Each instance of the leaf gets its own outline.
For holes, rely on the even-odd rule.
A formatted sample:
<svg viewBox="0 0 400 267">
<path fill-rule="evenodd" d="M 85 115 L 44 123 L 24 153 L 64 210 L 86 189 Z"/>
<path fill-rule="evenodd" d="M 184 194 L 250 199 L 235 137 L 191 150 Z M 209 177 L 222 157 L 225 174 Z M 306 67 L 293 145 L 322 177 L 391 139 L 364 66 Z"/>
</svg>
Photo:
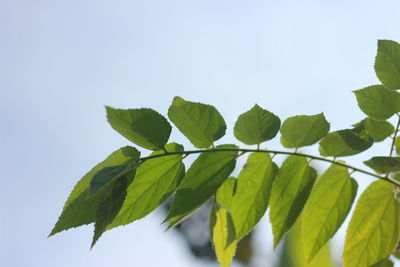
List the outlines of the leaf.
<svg viewBox="0 0 400 267">
<path fill-rule="evenodd" d="M 236 188 L 237 179 L 232 177 L 229 177 L 220 187 L 217 191 L 215 201 L 221 206 L 227 209 L 228 210 L 230 210 L 232 206 L 233 198 Z"/>
<path fill-rule="evenodd" d="M 393 185 L 384 181 L 376 181 L 370 185 L 362 194 L 359 199 L 347 230 L 343 256 L 344 262 L 344 267 L 365 267 L 370 266 L 388 257 L 394 250 L 400 237 L 399 233 L 400 225 L 400 205 L 398 201 L 393 198 Z"/>
<path fill-rule="evenodd" d="M 248 111 L 240 115 L 238 119 L 235 124 L 234 130 L 234 134 L 237 139 L 244 143 L 248 145 L 252 145 L 259 144 L 270 139 L 274 138 L 279 130 L 281 122 L 277 116 L 270 112 L 264 109 L 257 105 L 254 105 L 254 107 Z"/>
<path fill-rule="evenodd" d="M 113 182 L 110 189 L 102 198 L 96 213 L 96 218 L 94 234 L 91 246 L 92 248 L 103 233 L 107 227 L 113 220 L 118 213 L 124 201 L 126 195 L 126 191 L 130 181 L 129 177 L 123 176 Z"/>
<path fill-rule="evenodd" d="M 300 156 L 289 156 L 283 163 L 273 184 L 270 200 L 270 219 L 272 226 L 272 230 L 274 238 L 274 247 L 276 247 L 283 236 L 292 226 L 296 221 L 301 212 L 311 190 L 316 176 L 316 171 L 310 167 L 306 159 Z"/>
<path fill-rule="evenodd" d="M 285 120 L 283 123 L 280 131 L 282 135 L 281 138 L 281 142 L 285 147 L 290 148 L 297 148 L 314 144 L 322 138 L 328 133 L 330 126 L 326 120 L 323 113 L 313 115 L 303 115 L 291 117 Z"/>
<path fill-rule="evenodd" d="M 167 119 L 157 112 L 151 109 L 115 109 L 107 106 L 106 108 L 108 120 L 113 129 L 132 142 L 144 148 L 152 150 L 161 150 L 168 141 L 171 131 L 171 126 L 167 120 Z"/>
<path fill-rule="evenodd" d="M 377 76 L 382 83 L 387 87 L 391 89 L 400 89 L 400 44 L 396 42 L 388 40 L 378 40 L 378 49 L 374 67 Z"/>
<path fill-rule="evenodd" d="M 364 161 L 364 164 L 375 170 L 378 174 L 388 173 L 393 172 L 400 171 L 400 157 L 372 157 L 372 158 L 366 161 Z"/>
<path fill-rule="evenodd" d="M 229 236 L 234 234 L 235 230 L 229 213 L 227 209 L 219 206 L 215 202 L 211 210 L 210 223 L 211 237 L 215 252 L 219 263 L 221 267 L 229 267 L 235 254 L 237 245 L 237 241 L 233 241 L 228 244 L 228 240 L 233 239 Z"/>
<path fill-rule="evenodd" d="M 143 218 L 164 202 L 177 188 L 184 174 L 185 167 L 182 162 L 182 155 L 170 155 L 148 160 L 141 164 L 137 170 L 135 178 L 128 188 L 125 201 L 121 209 L 113 222 L 106 228 L 109 229 L 119 226 L 128 224 L 136 220 Z M 173 143 L 166 145 L 166 149 L 170 152 L 183 151 L 183 147 Z M 154 155 L 165 153 L 162 151 L 158 151 L 151 154 Z"/>
<path fill-rule="evenodd" d="M 397 136 L 395 140 L 395 149 L 397 154 L 400 155 L 400 136 Z"/>
<path fill-rule="evenodd" d="M 302 233 L 303 245 L 306 261 L 309 262 L 337 231 L 342 224 L 349 212 L 357 192 L 358 185 L 356 181 L 350 177 L 347 168 L 337 165 L 332 165 L 322 176 L 318 178 L 313 188 L 302 213 Z"/>
<path fill-rule="evenodd" d="M 168 216 L 165 221 L 169 221 L 169 228 L 173 227 L 179 223 L 205 203 L 209 198 L 215 194 L 217 190 L 229 176 L 234 169 L 236 162 L 237 151 L 229 151 L 227 152 L 204 152 L 196 159 L 188 170 L 177 190 L 174 201 L 172 203 Z M 235 145 L 221 145 L 216 148 L 237 148 Z"/>
<path fill-rule="evenodd" d="M 251 231 L 263 216 L 267 208 L 273 181 L 275 177 L 275 174 L 271 159 L 269 155 L 265 153 L 252 153 L 249 157 L 238 177 L 236 191 L 233 201 L 232 210 L 232 218 L 234 223 L 236 235 L 236 240 L 239 240 Z"/>
<path fill-rule="evenodd" d="M 386 121 L 376 120 L 371 118 L 368 118 L 364 119 L 365 128 L 369 136 L 373 138 L 374 142 L 379 142 L 384 140 L 392 134 L 393 134 L 395 130 L 394 126 L 390 123 Z"/>
<path fill-rule="evenodd" d="M 140 152 L 133 147 L 127 146 L 117 150 L 104 160 L 89 171 L 85 176 L 81 178 L 72 191 L 65 204 L 62 212 L 56 224 L 52 230 L 50 236 L 67 229 L 95 222 L 97 208 L 103 196 L 103 190 L 96 194 L 92 197 L 88 199 L 88 194 L 90 182 L 95 174 L 102 169 L 106 167 L 115 166 L 132 162 L 136 162 L 140 156 Z"/>
<path fill-rule="evenodd" d="M 394 265 L 394 264 L 390 259 L 387 259 L 383 260 L 371 266 L 372 267 L 393 267 Z"/>
<path fill-rule="evenodd" d="M 379 120 L 385 120 L 390 118 L 391 116 L 400 111 L 400 94 L 381 85 L 374 85 L 358 90 L 354 91 L 357 99 L 358 104 L 361 110 L 367 115 L 372 118 Z"/>
<path fill-rule="evenodd" d="M 356 129 L 346 129 L 329 133 L 323 138 L 319 144 L 319 151 L 322 156 L 329 156 L 338 157 L 349 156 L 360 153 L 368 149 L 373 145 L 373 141 L 371 137 L 367 135 L 365 131 L 359 131 Z"/>
<path fill-rule="evenodd" d="M 187 101 L 179 97 L 175 97 L 169 109 L 168 114 L 169 118 L 176 126 L 190 141 L 196 148 L 209 148 L 213 143 L 215 141 L 225 135 L 226 127 L 224 119 L 215 107 L 209 105 Z"/>
</svg>

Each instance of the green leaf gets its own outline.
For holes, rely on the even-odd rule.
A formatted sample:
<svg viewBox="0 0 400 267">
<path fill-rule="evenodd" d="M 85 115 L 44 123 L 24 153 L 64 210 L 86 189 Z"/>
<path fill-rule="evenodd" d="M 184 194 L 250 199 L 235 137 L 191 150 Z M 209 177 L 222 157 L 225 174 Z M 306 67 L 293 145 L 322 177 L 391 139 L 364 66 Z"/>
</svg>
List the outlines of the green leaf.
<svg viewBox="0 0 400 267">
<path fill-rule="evenodd" d="M 113 129 L 132 142 L 144 148 L 152 150 L 161 150 L 168 141 L 171 131 L 171 126 L 167 120 L 167 119 L 157 112 L 151 109 L 115 109 L 110 107 L 106 107 L 107 115 L 108 120 Z"/>
<path fill-rule="evenodd" d="M 316 176 L 316 171 L 310 167 L 306 159 L 300 156 L 289 156 L 283 163 L 273 184 L 270 200 L 270 219 L 272 226 L 272 230 L 274 237 L 274 247 L 276 247 L 283 236 L 292 226 L 296 221 L 302 210 L 314 183 Z"/>
<path fill-rule="evenodd" d="M 306 261 L 310 262 L 317 253 L 329 240 L 336 232 L 342 224 L 349 212 L 357 192 L 358 185 L 354 179 L 350 177 L 347 168 L 336 165 L 332 165 L 322 176 L 318 178 L 313 188 L 302 213 L 302 233 L 303 245 Z"/>
<path fill-rule="evenodd" d="M 233 201 L 232 210 L 232 218 L 235 226 L 236 240 L 239 240 L 251 231 L 263 216 L 267 208 L 273 181 L 275 177 L 275 173 L 270 156 L 265 153 L 252 153 L 249 157 L 238 177 L 236 191 Z"/>
<path fill-rule="evenodd" d="M 328 133 L 330 126 L 326 120 L 323 113 L 313 115 L 303 115 L 291 117 L 285 120 L 283 123 L 280 131 L 282 135 L 281 138 L 281 142 L 285 147 L 290 148 L 297 148 L 314 144 L 322 138 Z"/>
<path fill-rule="evenodd" d="M 96 213 L 96 218 L 94 234 L 91 246 L 92 248 L 106 229 L 109 224 L 111 223 L 118 213 L 124 202 L 126 195 L 127 188 L 131 181 L 129 177 L 123 176 L 116 180 L 111 184 L 111 188 L 106 193 L 101 200 Z"/>
<path fill-rule="evenodd" d="M 232 177 L 229 177 L 220 187 L 217 191 L 215 201 L 221 206 L 227 209 L 227 210 L 231 210 L 233 199 L 236 189 L 237 179 Z"/>
<path fill-rule="evenodd" d="M 388 40 L 378 40 L 378 50 L 374 65 L 376 74 L 380 81 L 387 87 L 391 89 L 400 89 L 400 44 L 396 42 Z"/>
<path fill-rule="evenodd" d="M 235 151 L 230 151 L 226 152 L 204 152 L 196 159 L 188 170 L 179 186 L 169 212 L 168 216 L 165 221 L 169 221 L 169 228 L 173 227 L 190 215 L 208 200 L 212 196 L 216 193 L 217 189 L 221 186 L 235 168 L 237 152 Z M 237 148 L 235 145 L 221 145 L 216 148 Z"/>
<path fill-rule="evenodd" d="M 254 107 L 248 111 L 240 115 L 235 123 L 234 132 L 235 137 L 242 142 L 248 145 L 252 145 L 259 144 L 270 139 L 274 138 L 279 130 L 281 122 L 277 116 L 270 112 L 264 109 L 257 105 L 254 105 Z"/>
<path fill-rule="evenodd" d="M 211 238 L 218 261 L 221 267 L 229 267 L 231 263 L 236 251 L 237 241 L 233 241 L 228 244 L 228 240 L 232 240 L 231 236 L 235 234 L 234 231 L 235 231 L 230 214 L 226 208 L 221 207 L 214 203 L 214 204 L 211 210 L 210 222 Z"/>
<path fill-rule="evenodd" d="M 394 126 L 390 123 L 386 121 L 377 120 L 370 118 L 365 118 L 364 121 L 365 128 L 369 136 L 373 138 L 374 142 L 379 142 L 384 140 L 392 134 L 393 134 L 395 130 Z"/>
<path fill-rule="evenodd" d="M 400 155 L 400 136 L 397 136 L 395 140 L 395 147 L 396 153 Z"/>
<path fill-rule="evenodd" d="M 359 199 L 348 227 L 346 237 L 343 256 L 344 262 L 344 267 L 368 267 L 388 257 L 395 249 L 400 236 L 399 230 L 400 228 L 400 203 L 394 199 L 393 192 L 393 185 L 384 181 L 376 181 L 369 186 L 362 194 Z"/>
<path fill-rule="evenodd" d="M 387 259 L 383 260 L 371 266 L 372 267 L 393 267 L 394 265 L 394 264 L 390 259 Z"/>
<path fill-rule="evenodd" d="M 55 226 L 51 231 L 50 236 L 67 229 L 95 222 L 97 208 L 101 200 L 105 190 L 101 190 L 101 191 L 89 198 L 88 193 L 91 180 L 96 173 L 106 167 L 115 166 L 132 162 L 136 162 L 140 156 L 140 152 L 133 147 L 127 146 L 117 150 L 104 160 L 88 172 L 85 176 L 81 178 L 72 191 L 65 204 L 62 212 Z"/>
<path fill-rule="evenodd" d="M 328 156 L 339 157 L 355 155 L 364 151 L 371 147 L 373 145 L 373 141 L 371 137 L 367 135 L 365 131 L 359 131 L 356 129 L 344 129 L 346 130 L 341 130 L 330 133 L 323 138 L 319 144 L 319 151 L 322 156 Z"/>
<path fill-rule="evenodd" d="M 400 157 L 372 157 L 372 158 L 366 161 L 364 161 L 364 164 L 375 170 L 378 174 L 388 173 L 393 172 L 400 171 Z"/>
<path fill-rule="evenodd" d="M 185 167 L 182 162 L 182 155 L 171 155 L 148 160 L 141 164 L 137 170 L 135 178 L 128 188 L 125 201 L 121 209 L 113 222 L 109 225 L 107 229 L 110 229 L 118 226 L 125 225 L 142 218 L 146 216 L 164 202 L 177 188 L 184 174 Z M 170 152 L 181 151 L 184 149 L 173 143 L 166 145 L 166 149 Z M 163 151 L 158 151 L 151 154 L 156 155 L 164 153 Z"/>
<path fill-rule="evenodd" d="M 372 118 L 379 120 L 385 120 L 389 118 L 396 113 L 400 111 L 400 94 L 381 85 L 374 85 L 358 90 L 354 91 L 357 99 L 358 104 L 361 110 L 367 115 Z"/>
<path fill-rule="evenodd" d="M 226 127 L 224 119 L 215 107 L 209 105 L 187 101 L 179 97 L 175 97 L 169 109 L 168 114 L 169 118 L 176 126 L 190 141 L 196 148 L 209 148 L 213 143 L 215 141 L 225 135 Z"/>
</svg>

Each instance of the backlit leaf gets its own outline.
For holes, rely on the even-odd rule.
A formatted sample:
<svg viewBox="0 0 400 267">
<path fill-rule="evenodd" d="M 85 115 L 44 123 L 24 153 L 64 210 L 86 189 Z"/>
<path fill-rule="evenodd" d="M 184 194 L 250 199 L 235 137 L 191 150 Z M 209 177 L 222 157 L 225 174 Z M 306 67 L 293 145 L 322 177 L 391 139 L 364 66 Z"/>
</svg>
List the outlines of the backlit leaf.
<svg viewBox="0 0 400 267">
<path fill-rule="evenodd" d="M 227 209 L 227 210 L 231 210 L 233 199 L 236 189 L 237 179 L 232 177 L 229 177 L 220 187 L 217 191 L 215 201 L 221 206 Z"/>
<path fill-rule="evenodd" d="M 234 169 L 236 162 L 237 151 L 231 151 L 229 152 L 219 152 L 213 153 L 207 152 L 203 153 L 196 159 L 188 170 L 178 188 L 173 202 L 170 209 L 168 216 L 165 221 L 169 221 L 169 229 L 179 223 L 205 203 L 209 198 L 215 194 L 217 190 L 225 181 Z M 235 145 L 221 145 L 216 148 L 237 148 Z"/>
<path fill-rule="evenodd" d="M 337 165 L 331 165 L 316 182 L 313 188 L 302 213 L 302 233 L 303 245 L 306 261 L 309 262 L 337 231 L 345 219 L 349 212 L 357 192 L 357 184 L 355 180 L 349 176 L 348 170 L 344 167 Z"/>
<path fill-rule="evenodd" d="M 104 160 L 88 172 L 85 176 L 81 178 L 72 191 L 65 204 L 62 212 L 55 226 L 49 235 L 53 235 L 59 232 L 70 228 L 92 223 L 95 222 L 97 208 L 103 196 L 104 189 L 101 191 L 89 198 L 88 193 L 91 180 L 96 173 L 106 167 L 115 166 L 132 162 L 136 162 L 140 156 L 140 152 L 133 147 L 127 146 L 117 150 Z"/>
<path fill-rule="evenodd" d="M 374 142 L 379 142 L 384 140 L 392 134 L 393 134 L 395 130 L 393 125 L 387 121 L 377 120 L 370 118 L 365 118 L 364 121 L 365 128 L 369 136 L 373 138 Z"/>
<path fill-rule="evenodd" d="M 390 259 L 387 259 L 383 260 L 371 266 L 372 267 L 393 267 L 394 265 L 394 264 Z"/>
<path fill-rule="evenodd" d="M 322 138 L 328 133 L 330 126 L 326 120 L 323 113 L 313 115 L 303 115 L 291 117 L 285 120 L 282 125 L 280 132 L 281 132 L 281 142 L 285 147 L 290 148 L 297 148 L 314 144 Z"/>
<path fill-rule="evenodd" d="M 400 44 L 396 42 L 388 40 L 378 40 L 378 49 L 374 67 L 377 76 L 382 83 L 387 87 L 391 89 L 400 89 Z"/>
<path fill-rule="evenodd" d="M 234 132 L 235 137 L 242 142 L 248 145 L 252 145 L 259 144 L 270 139 L 274 138 L 279 130 L 281 124 L 280 120 L 277 116 L 270 112 L 264 109 L 257 105 L 254 105 L 254 107 L 248 111 L 240 115 L 235 123 Z"/>
<path fill-rule="evenodd" d="M 113 129 L 132 142 L 144 148 L 152 150 L 161 150 L 168 141 L 171 131 L 171 126 L 167 120 L 159 113 L 151 109 L 141 108 L 143 109 L 115 109 L 110 107 L 106 107 L 107 115 L 108 120 Z"/>
<path fill-rule="evenodd" d="M 390 183 L 383 181 L 376 181 L 369 186 L 362 194 L 359 199 L 347 230 L 343 256 L 344 262 L 344 267 L 368 267 L 386 258 L 394 251 L 400 236 L 400 202 L 394 199 L 393 191 L 393 187 Z"/>
<path fill-rule="evenodd" d="M 175 97 L 169 109 L 168 114 L 169 118 L 176 126 L 190 141 L 196 148 L 209 148 L 213 143 L 215 141 L 225 135 L 226 127 L 224 119 L 215 107 L 209 105 L 187 101 L 179 97 Z"/>
<path fill-rule="evenodd" d="M 270 200 L 270 219 L 272 226 L 272 230 L 274 237 L 274 247 L 276 247 L 283 236 L 292 226 L 296 221 L 302 210 L 314 183 L 316 176 L 316 171 L 310 167 L 306 159 L 300 156 L 289 156 L 283 163 L 273 184 Z"/>
<path fill-rule="evenodd" d="M 400 111 L 400 94 L 381 85 L 374 85 L 358 90 L 354 91 L 357 99 L 358 104 L 360 108 L 364 113 L 372 118 L 379 120 L 385 120 L 389 118 L 396 113 Z"/>
<path fill-rule="evenodd" d="M 244 236 L 251 231 L 263 216 L 267 208 L 273 181 L 275 177 L 275 173 L 270 156 L 265 153 L 253 153 L 248 158 L 247 162 L 238 176 L 237 185 L 232 207 L 232 217 L 235 227 L 237 240 L 240 240 Z"/>
<path fill-rule="evenodd" d="M 398 171 L 400 171 L 400 157 L 372 157 L 372 158 L 366 161 L 364 161 L 364 164 L 375 170 L 378 174 L 388 173 Z"/>
</svg>

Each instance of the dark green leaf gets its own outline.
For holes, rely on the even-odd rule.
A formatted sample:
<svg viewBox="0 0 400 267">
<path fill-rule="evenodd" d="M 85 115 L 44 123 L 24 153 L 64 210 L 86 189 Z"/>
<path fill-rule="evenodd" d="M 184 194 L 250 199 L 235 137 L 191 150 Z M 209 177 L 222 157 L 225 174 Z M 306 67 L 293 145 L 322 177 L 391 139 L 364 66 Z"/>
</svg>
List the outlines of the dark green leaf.
<svg viewBox="0 0 400 267">
<path fill-rule="evenodd" d="M 201 154 L 193 163 L 185 175 L 176 193 L 175 198 L 172 204 L 167 219 L 164 221 L 169 221 L 169 229 L 179 223 L 196 210 L 212 196 L 216 193 L 217 190 L 229 176 L 235 167 L 237 152 L 235 151 L 230 151 L 228 152 L 206 152 Z M 237 148 L 235 145 L 221 145 L 216 148 Z"/>
<path fill-rule="evenodd" d="M 59 232 L 70 228 L 92 223 L 95 222 L 97 208 L 104 194 L 104 190 L 102 190 L 92 197 L 88 197 L 90 182 L 95 174 L 102 169 L 106 167 L 115 166 L 132 162 L 136 162 L 140 156 L 139 151 L 132 147 L 127 146 L 117 150 L 114 152 L 102 162 L 98 164 L 85 175 L 76 185 L 65 203 L 62 213 L 50 234 L 53 235 Z"/>
<path fill-rule="evenodd" d="M 400 136 L 397 136 L 395 140 L 395 149 L 397 154 L 400 155 Z"/>
<path fill-rule="evenodd" d="M 291 117 L 285 120 L 283 123 L 280 131 L 282 135 L 281 138 L 281 142 L 285 147 L 290 148 L 297 148 L 314 144 L 324 137 L 328 132 L 330 127 L 328 122 L 326 120 L 323 113 L 313 115 L 304 115 Z"/>
<path fill-rule="evenodd" d="M 370 118 L 365 118 L 364 121 L 365 128 L 369 136 L 373 138 L 374 142 L 379 142 L 384 140 L 392 134 L 393 134 L 395 130 L 393 125 L 387 121 L 377 120 Z"/>
<path fill-rule="evenodd" d="M 396 42 L 388 40 L 378 40 L 378 50 L 377 55 L 375 61 L 375 71 L 377 76 L 382 83 L 387 87 L 391 89 L 400 89 L 400 44 Z"/>
<path fill-rule="evenodd" d="M 227 178 L 225 181 L 217 191 L 215 200 L 217 204 L 227 209 L 227 210 L 231 210 L 233 198 L 235 191 L 236 187 L 237 179 L 232 177 Z"/>
<path fill-rule="evenodd" d="M 388 173 L 393 172 L 400 171 L 400 157 L 372 157 L 372 158 L 366 161 L 364 161 L 364 164 L 375 170 L 378 174 Z"/>
<path fill-rule="evenodd" d="M 116 216 L 121 208 L 125 198 L 128 185 L 129 185 L 130 181 L 129 177 L 125 176 L 121 177 L 113 182 L 110 187 L 111 187 L 102 198 L 96 212 L 96 217 L 94 234 L 92 244 L 92 248 L 103 233 L 107 227 L 113 220 Z"/>
<path fill-rule="evenodd" d="M 169 118 L 176 126 L 190 141 L 196 148 L 208 148 L 217 140 L 224 136 L 226 129 L 226 125 L 224 119 L 215 107 L 209 105 L 187 101 L 179 97 L 175 97 L 169 109 L 168 114 Z"/>
<path fill-rule="evenodd" d="M 274 138 L 279 130 L 281 124 L 280 120 L 277 116 L 272 113 L 268 111 L 263 109 L 257 105 L 254 105 L 254 107 L 248 111 L 240 115 L 238 119 L 235 124 L 234 130 L 234 134 L 237 139 L 244 143 L 248 145 L 252 145 L 259 144 L 270 139 Z"/>
<path fill-rule="evenodd" d="M 144 148 L 152 150 L 161 150 L 168 141 L 171 131 L 171 126 L 167 120 L 159 113 L 151 109 L 129 109 L 125 110 L 121 109 L 115 109 L 110 107 L 106 107 L 108 121 L 113 128 L 123 136 L 134 143 Z"/>
<path fill-rule="evenodd" d="M 249 157 L 238 177 L 236 192 L 233 200 L 232 213 L 232 218 L 234 222 L 236 234 L 236 240 L 239 240 L 251 231 L 263 216 L 267 208 L 273 181 L 275 177 L 275 173 L 270 156 L 265 153 L 252 153 Z"/>
<path fill-rule="evenodd" d="M 400 111 L 400 94 L 381 85 L 374 85 L 358 90 L 354 91 L 357 99 L 358 104 L 360 108 L 364 113 L 372 118 L 379 120 L 385 120 L 389 118 L 396 113 Z"/>
<path fill-rule="evenodd" d="M 182 155 L 171 155 L 150 159 L 141 164 L 139 168 L 137 169 L 135 178 L 128 188 L 125 201 L 120 211 L 112 223 L 106 228 L 109 229 L 119 226 L 128 224 L 136 220 L 143 218 L 155 209 L 161 204 L 174 192 L 182 178 L 183 177 L 185 168 L 182 162 Z M 169 152 L 182 151 L 182 146 L 179 147 L 177 144 L 169 144 L 165 146 Z M 163 151 L 158 151 L 151 154 L 156 155 L 164 153 Z"/>
<path fill-rule="evenodd" d="M 362 194 L 359 199 L 348 227 L 346 237 L 343 256 L 344 262 L 344 266 L 349 267 L 368 267 L 388 257 L 395 249 L 400 237 L 400 202 L 395 199 L 393 195 L 393 186 L 389 183 L 385 181 L 376 181 L 369 186 Z"/>
<path fill-rule="evenodd" d="M 318 178 L 313 188 L 302 213 L 302 237 L 306 261 L 310 262 L 317 253 L 328 241 L 336 232 L 342 224 L 349 212 L 357 192 L 357 184 L 355 180 L 349 176 L 347 168 L 337 165 L 332 165 L 322 176 Z"/>
<path fill-rule="evenodd" d="M 283 163 L 273 184 L 270 200 L 270 219 L 272 226 L 272 230 L 274 237 L 274 247 L 276 247 L 283 236 L 292 226 L 296 221 L 302 210 L 314 183 L 316 176 L 316 171 L 310 167 L 305 157 L 297 156 L 289 156 Z"/>
<path fill-rule="evenodd" d="M 394 264 L 390 259 L 387 259 L 383 260 L 371 266 L 372 267 L 393 267 L 394 265 Z"/>
</svg>

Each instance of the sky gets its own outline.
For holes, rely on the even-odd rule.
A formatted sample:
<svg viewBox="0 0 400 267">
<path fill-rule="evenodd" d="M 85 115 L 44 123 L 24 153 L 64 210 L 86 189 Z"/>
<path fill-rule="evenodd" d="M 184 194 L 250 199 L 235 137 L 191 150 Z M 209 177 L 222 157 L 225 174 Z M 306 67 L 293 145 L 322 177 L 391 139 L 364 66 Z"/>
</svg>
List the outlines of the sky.
<svg viewBox="0 0 400 267">
<path fill-rule="evenodd" d="M 165 115 L 174 96 L 214 105 L 220 110 L 228 125 L 227 135 L 217 143 L 237 143 L 231 132 L 237 116 L 251 108 L 255 103 L 284 119 L 292 115 L 324 113 L 333 130 L 345 128 L 365 117 L 357 107 L 353 91 L 378 82 L 373 70 L 377 39 L 400 40 L 399 1 L 305 1 L 171 0 L 124 1 L 120 0 L 55 1 L 51 0 L 0 0 L 0 165 L 2 172 L 0 176 L 0 267 L 18 267 L 83 266 L 87 267 L 118 266 L 206 266 L 201 262 L 194 261 L 181 238 L 172 231 L 164 232 L 163 216 L 159 211 L 131 225 L 105 233 L 93 250 L 89 249 L 93 230 L 91 226 L 81 227 L 47 238 L 60 213 L 67 196 L 81 176 L 116 149 L 130 143 L 109 126 L 105 117 L 105 105 L 120 108 L 150 107 Z M 345 160 L 358 166 L 370 155 L 388 155 L 389 144 L 384 142 L 369 152 Z M 266 253 L 271 253 L 268 220 L 262 220 L 264 229 Z M 170 139 L 191 148 L 190 143 L 174 129 Z M 344 230 L 340 230 L 334 247 L 338 256 L 343 245 Z M 354 175 L 363 189 L 372 179 L 361 175 Z M 281 148 L 278 141 L 263 143 L 264 148 Z M 303 148 L 307 152 L 315 152 L 316 148 Z"/>
</svg>

